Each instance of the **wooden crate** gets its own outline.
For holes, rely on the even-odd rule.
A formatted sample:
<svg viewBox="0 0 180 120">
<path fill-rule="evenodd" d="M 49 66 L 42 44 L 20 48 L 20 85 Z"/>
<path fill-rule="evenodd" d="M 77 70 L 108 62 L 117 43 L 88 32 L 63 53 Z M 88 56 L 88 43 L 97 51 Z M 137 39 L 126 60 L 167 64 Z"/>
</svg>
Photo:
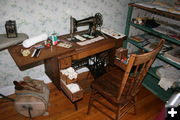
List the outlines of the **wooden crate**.
<svg viewBox="0 0 180 120">
<path fill-rule="evenodd" d="M 80 86 L 80 91 L 78 91 L 74 93 L 71 92 L 66 85 L 64 81 L 60 80 L 60 84 L 62 89 L 64 92 L 72 102 L 74 102 L 82 98 L 83 98 L 83 90 Z"/>
<path fill-rule="evenodd" d="M 125 64 L 119 60 L 115 59 L 114 62 L 114 64 L 118 66 L 125 71 L 127 67 L 127 64 Z"/>
<path fill-rule="evenodd" d="M 128 49 L 122 48 L 118 48 L 117 50 L 116 48 L 115 55 L 116 59 L 114 60 L 114 64 L 118 66 L 124 70 L 126 70 L 127 64 L 123 63 L 121 60 L 125 58 L 127 59 Z"/>
<path fill-rule="evenodd" d="M 128 51 L 129 50 L 122 48 L 118 48 L 117 50 L 116 48 L 115 55 L 116 57 L 120 59 L 124 58 L 125 57 L 126 59 Z"/>
</svg>

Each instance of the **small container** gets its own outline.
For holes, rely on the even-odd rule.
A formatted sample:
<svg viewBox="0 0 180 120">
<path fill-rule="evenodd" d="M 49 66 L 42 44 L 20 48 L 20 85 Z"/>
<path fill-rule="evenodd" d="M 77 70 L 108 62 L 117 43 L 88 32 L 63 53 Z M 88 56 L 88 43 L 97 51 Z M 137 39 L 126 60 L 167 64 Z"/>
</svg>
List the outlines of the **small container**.
<svg viewBox="0 0 180 120">
<path fill-rule="evenodd" d="M 58 38 L 56 34 L 52 34 L 50 37 L 51 41 L 52 39 L 52 44 L 54 45 L 58 44 Z"/>
<path fill-rule="evenodd" d="M 17 36 L 16 22 L 12 20 L 8 20 L 10 21 L 6 21 L 5 27 L 6 29 L 6 33 L 8 38 L 16 38 Z"/>
<path fill-rule="evenodd" d="M 125 58 L 127 57 L 128 49 L 122 48 L 118 48 L 117 50 L 116 48 L 115 55 L 116 57 L 120 59 Z"/>
</svg>

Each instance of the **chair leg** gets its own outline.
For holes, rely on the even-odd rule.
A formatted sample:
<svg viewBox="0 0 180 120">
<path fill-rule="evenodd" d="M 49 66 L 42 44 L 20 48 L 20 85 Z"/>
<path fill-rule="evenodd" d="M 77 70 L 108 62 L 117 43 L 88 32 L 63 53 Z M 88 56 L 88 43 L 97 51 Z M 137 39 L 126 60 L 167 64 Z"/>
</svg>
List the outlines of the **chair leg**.
<svg viewBox="0 0 180 120">
<path fill-rule="evenodd" d="M 137 97 L 135 97 L 134 100 L 134 114 L 136 115 L 137 110 L 136 107 L 136 103 Z"/>
<path fill-rule="evenodd" d="M 116 116 L 115 120 L 119 120 L 120 118 L 120 109 L 121 107 L 119 105 L 116 113 Z"/>
<path fill-rule="evenodd" d="M 96 93 L 94 89 L 92 89 L 90 97 L 88 106 L 87 115 L 89 114 L 92 107 L 94 97 L 95 93 Z"/>
<path fill-rule="evenodd" d="M 77 112 L 78 108 L 77 102 L 73 102 L 75 110 L 76 110 Z"/>
<path fill-rule="evenodd" d="M 93 100 L 90 98 L 88 106 L 87 115 L 89 115 L 92 105 Z"/>
<path fill-rule="evenodd" d="M 134 103 L 134 112 L 135 116 L 136 114 L 137 109 L 136 111 L 136 105 Z"/>
</svg>

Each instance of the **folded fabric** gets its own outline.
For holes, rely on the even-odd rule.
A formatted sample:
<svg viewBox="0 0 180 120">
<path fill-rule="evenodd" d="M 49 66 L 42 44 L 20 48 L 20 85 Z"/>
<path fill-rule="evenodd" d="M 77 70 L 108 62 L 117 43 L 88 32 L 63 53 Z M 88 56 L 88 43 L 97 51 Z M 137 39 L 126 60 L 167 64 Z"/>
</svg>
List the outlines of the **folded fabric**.
<svg viewBox="0 0 180 120">
<path fill-rule="evenodd" d="M 70 67 L 69 68 L 62 70 L 61 69 L 61 73 L 65 75 L 70 79 L 73 80 L 71 79 L 76 79 L 78 74 L 76 72 L 74 69 L 75 68 Z"/>
<path fill-rule="evenodd" d="M 71 84 L 66 85 L 71 92 L 74 93 L 78 91 L 80 91 L 80 89 L 79 85 L 75 83 L 71 83 Z"/>
<path fill-rule="evenodd" d="M 168 88 L 171 88 L 173 84 L 173 83 L 178 82 L 180 82 L 180 70 L 177 69 L 171 66 L 166 66 L 168 67 L 162 67 L 157 70 L 157 74 L 159 75 L 160 79 L 159 83 L 158 83 L 164 90 L 168 90 Z"/>
</svg>

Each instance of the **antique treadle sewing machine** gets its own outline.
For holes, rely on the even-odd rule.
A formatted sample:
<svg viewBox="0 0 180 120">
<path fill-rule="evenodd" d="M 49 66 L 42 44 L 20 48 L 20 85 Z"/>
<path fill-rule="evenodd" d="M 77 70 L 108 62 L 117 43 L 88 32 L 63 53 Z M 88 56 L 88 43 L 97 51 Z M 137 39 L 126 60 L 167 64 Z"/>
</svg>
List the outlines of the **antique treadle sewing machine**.
<svg viewBox="0 0 180 120">
<path fill-rule="evenodd" d="M 77 20 L 73 17 L 71 15 L 70 20 L 70 41 L 75 42 L 77 42 L 75 43 L 81 46 L 84 46 L 92 43 L 98 41 L 102 40 L 107 37 L 101 31 L 101 27 L 103 24 L 103 18 L 102 14 L 98 13 L 97 12 L 94 16 L 90 16 L 90 17 L 79 20 Z M 78 68 L 83 66 L 87 66 L 91 71 L 94 77 L 97 77 L 97 72 L 99 75 L 98 71 L 100 72 L 99 68 L 100 70 L 101 68 L 101 72 L 105 72 L 103 70 L 105 62 L 105 56 L 98 56 L 101 54 L 96 54 L 92 56 L 90 56 L 79 61 L 73 61 L 72 65 L 74 68 Z M 86 30 L 86 32 L 82 34 L 78 34 L 77 36 L 76 32 L 78 31 L 78 27 L 82 27 L 84 26 L 88 26 L 88 30 Z M 89 64 L 89 60 L 90 60 L 94 63 L 91 65 Z"/>
<path fill-rule="evenodd" d="M 22 49 L 24 49 L 22 45 L 13 46 L 8 49 L 12 57 L 16 63 L 20 70 L 26 70 L 35 66 L 42 64 L 44 64 L 45 70 L 46 75 L 50 78 L 53 83 L 58 89 L 63 91 L 69 99 L 75 106 L 76 111 L 78 109 L 76 103 L 83 98 L 84 87 L 86 89 L 86 83 L 90 85 L 91 80 L 85 79 L 77 82 L 81 83 L 85 82 L 85 84 L 81 86 L 80 90 L 76 92 L 72 92 L 68 89 L 68 85 L 66 80 L 62 82 L 63 75 L 61 73 L 62 70 L 65 70 L 71 67 L 76 70 L 80 68 L 85 67 L 89 68 L 91 74 L 95 78 L 104 73 L 105 71 L 105 66 L 109 63 L 113 63 L 114 54 L 114 50 L 117 48 L 122 47 L 122 43 L 125 38 L 122 34 L 117 36 L 121 38 L 116 38 L 112 36 L 107 34 L 105 35 L 102 28 L 103 21 L 103 17 L 100 13 L 96 13 L 95 15 L 84 19 L 78 20 L 72 17 L 70 19 L 70 34 L 62 35 L 57 38 L 61 41 L 56 45 L 49 47 L 45 47 L 41 50 L 41 54 L 37 57 L 31 57 L 31 55 L 24 57 L 21 52 Z M 59 46 L 59 44 L 64 43 L 70 43 L 72 46 L 68 48 L 67 47 Z M 82 27 L 84 26 L 88 26 L 88 30 L 78 31 L 78 27 Z M 118 34 L 113 34 L 116 35 Z"/>
<path fill-rule="evenodd" d="M 97 31 L 97 27 L 101 27 L 103 23 L 103 18 L 101 14 L 100 13 L 96 13 L 95 16 L 92 16 L 84 19 L 78 20 L 77 20 L 71 16 L 70 19 L 70 34 L 75 34 L 73 33 L 77 32 L 77 28 L 83 26 L 89 26 L 88 33 L 90 35 L 95 35 L 95 34 Z"/>
</svg>

